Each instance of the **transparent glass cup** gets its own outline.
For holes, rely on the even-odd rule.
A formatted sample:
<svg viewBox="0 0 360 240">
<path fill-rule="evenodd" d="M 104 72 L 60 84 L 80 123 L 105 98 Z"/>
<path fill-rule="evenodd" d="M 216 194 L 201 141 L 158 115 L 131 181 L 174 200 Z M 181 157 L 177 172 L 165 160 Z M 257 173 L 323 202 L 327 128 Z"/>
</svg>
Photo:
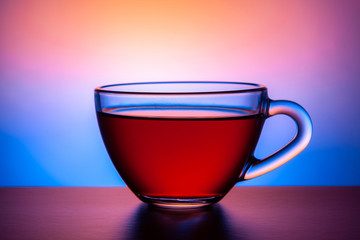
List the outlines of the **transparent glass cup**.
<svg viewBox="0 0 360 240">
<path fill-rule="evenodd" d="M 299 105 L 290 101 L 274 101 L 269 99 L 266 87 L 259 84 L 232 82 L 147 82 L 109 85 L 95 88 L 95 102 L 99 127 L 108 153 L 122 179 L 138 198 L 147 203 L 159 206 L 184 208 L 205 206 L 218 202 L 237 182 L 257 177 L 282 165 L 300 153 L 309 143 L 312 133 L 312 124 L 308 113 Z M 264 122 L 267 118 L 279 114 L 289 115 L 297 125 L 297 135 L 285 146 L 265 159 L 255 159 L 254 153 Z"/>
</svg>

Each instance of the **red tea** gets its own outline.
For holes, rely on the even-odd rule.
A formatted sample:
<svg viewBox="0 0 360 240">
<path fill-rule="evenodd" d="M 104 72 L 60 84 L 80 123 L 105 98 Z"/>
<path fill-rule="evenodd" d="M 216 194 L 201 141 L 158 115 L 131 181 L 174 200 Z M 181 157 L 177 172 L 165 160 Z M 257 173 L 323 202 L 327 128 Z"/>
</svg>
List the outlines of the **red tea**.
<svg viewBox="0 0 360 240">
<path fill-rule="evenodd" d="M 117 170 L 125 182 L 133 192 L 139 196 L 162 198 L 194 198 L 223 196 L 236 182 L 246 162 L 253 152 L 260 134 L 263 122 L 263 116 L 243 110 L 233 110 L 218 108 L 123 108 L 112 109 L 106 113 L 97 112 L 98 121 L 104 143 L 111 159 Z"/>
</svg>

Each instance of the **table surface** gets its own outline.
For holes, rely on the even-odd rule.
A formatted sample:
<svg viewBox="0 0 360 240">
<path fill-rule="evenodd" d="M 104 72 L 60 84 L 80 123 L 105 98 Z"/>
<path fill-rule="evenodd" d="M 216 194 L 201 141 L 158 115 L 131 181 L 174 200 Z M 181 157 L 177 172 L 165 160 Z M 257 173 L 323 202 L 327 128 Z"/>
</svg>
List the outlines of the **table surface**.
<svg viewBox="0 0 360 240">
<path fill-rule="evenodd" d="M 360 239 L 360 187 L 234 187 L 221 202 L 211 207 L 184 212 L 164 210 L 152 207 L 140 202 L 127 188 L 96 188 L 30 187 L 28 188 L 0 188 L 0 239 L 104 239 L 223 239 Z"/>
</svg>

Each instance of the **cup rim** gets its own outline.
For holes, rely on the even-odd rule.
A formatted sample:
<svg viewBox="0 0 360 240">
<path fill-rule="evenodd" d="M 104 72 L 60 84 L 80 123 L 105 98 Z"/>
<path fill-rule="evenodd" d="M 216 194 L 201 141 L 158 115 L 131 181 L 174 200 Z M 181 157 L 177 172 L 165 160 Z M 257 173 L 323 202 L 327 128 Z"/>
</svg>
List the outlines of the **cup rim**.
<svg viewBox="0 0 360 240">
<path fill-rule="evenodd" d="M 100 86 L 95 88 L 95 93 L 103 93 L 126 94 L 133 94 L 138 95 L 136 94 L 165 95 L 187 95 L 210 94 L 215 94 L 244 93 L 251 92 L 266 91 L 267 89 L 264 85 L 260 84 L 243 82 L 223 81 L 154 81 L 152 82 L 136 82 L 113 84 Z M 122 87 L 130 86 L 143 85 L 154 85 L 157 84 L 208 84 L 221 85 L 219 84 L 233 86 L 230 90 L 220 90 L 202 91 L 196 90 L 198 91 L 147 91 L 125 90 L 121 90 Z M 117 87 L 119 89 L 114 89 Z"/>
</svg>

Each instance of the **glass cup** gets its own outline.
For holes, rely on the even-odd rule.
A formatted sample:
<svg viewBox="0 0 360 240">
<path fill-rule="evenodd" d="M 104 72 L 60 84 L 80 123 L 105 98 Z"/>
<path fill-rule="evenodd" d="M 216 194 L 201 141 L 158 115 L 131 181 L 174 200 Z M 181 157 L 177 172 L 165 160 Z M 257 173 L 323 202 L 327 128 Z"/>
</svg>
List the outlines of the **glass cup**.
<svg viewBox="0 0 360 240">
<path fill-rule="evenodd" d="M 166 207 L 200 207 L 218 202 L 237 182 L 257 177 L 282 165 L 300 153 L 309 143 L 312 133 L 312 124 L 308 113 L 299 105 L 290 101 L 274 101 L 268 98 L 266 87 L 259 84 L 232 82 L 147 82 L 145 83 L 131 83 L 102 86 L 95 89 L 95 102 L 98 122 L 102 137 L 108 153 L 120 176 L 137 197 L 146 203 Z M 290 142 L 277 152 L 263 159 L 257 159 L 253 156 L 265 119 L 278 114 L 289 115 L 297 124 L 297 134 Z"/>
</svg>

